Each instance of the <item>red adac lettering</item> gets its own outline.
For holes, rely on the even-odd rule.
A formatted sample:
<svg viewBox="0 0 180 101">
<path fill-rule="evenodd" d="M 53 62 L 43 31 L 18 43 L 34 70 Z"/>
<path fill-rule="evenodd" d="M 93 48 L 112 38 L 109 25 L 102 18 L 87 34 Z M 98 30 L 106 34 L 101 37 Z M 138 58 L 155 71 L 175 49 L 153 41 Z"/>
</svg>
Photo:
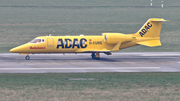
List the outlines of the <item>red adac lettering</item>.
<svg viewBox="0 0 180 101">
<path fill-rule="evenodd" d="M 32 47 L 31 45 L 30 49 L 45 49 L 45 47 Z"/>
</svg>

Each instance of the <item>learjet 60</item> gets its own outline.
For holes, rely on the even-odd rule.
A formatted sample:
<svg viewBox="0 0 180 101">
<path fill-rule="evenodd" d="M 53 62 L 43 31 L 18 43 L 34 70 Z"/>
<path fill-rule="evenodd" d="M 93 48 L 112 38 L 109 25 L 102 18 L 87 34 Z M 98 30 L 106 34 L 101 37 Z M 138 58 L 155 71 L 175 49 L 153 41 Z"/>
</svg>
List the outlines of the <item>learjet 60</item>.
<svg viewBox="0 0 180 101">
<path fill-rule="evenodd" d="M 66 36 L 41 36 L 37 37 L 28 43 L 25 44 L 14 48 L 10 50 L 10 52 L 17 53 L 19 53 L 23 55 L 28 55 L 24 58 L 27 60 L 31 59 L 30 58 L 29 54 L 49 53 L 89 53 L 93 54 L 91 55 L 93 59 L 100 59 L 100 53 L 104 53 L 108 55 L 111 55 L 113 51 L 118 51 L 122 49 L 138 45 L 142 45 L 151 47 L 160 46 L 161 46 L 160 37 L 161 28 L 162 24 L 165 20 L 161 18 L 150 18 L 140 29 L 139 31 L 133 34 L 112 33 L 102 33 L 102 35 L 94 35 Z"/>
</svg>

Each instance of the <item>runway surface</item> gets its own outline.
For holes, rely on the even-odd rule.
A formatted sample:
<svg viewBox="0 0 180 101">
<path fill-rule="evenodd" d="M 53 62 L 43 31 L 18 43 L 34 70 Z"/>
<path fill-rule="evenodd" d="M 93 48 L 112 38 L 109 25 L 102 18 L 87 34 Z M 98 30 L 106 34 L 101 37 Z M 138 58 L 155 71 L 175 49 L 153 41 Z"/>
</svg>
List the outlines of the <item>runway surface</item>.
<svg viewBox="0 0 180 101">
<path fill-rule="evenodd" d="M 114 53 L 110 56 L 108 56 L 102 53 L 101 55 L 101 59 L 97 60 L 91 59 L 91 54 L 85 53 L 87 54 L 64 54 L 66 55 L 60 54 L 40 54 L 30 55 L 31 59 L 29 60 L 25 60 L 25 55 L 21 55 L 12 53 L 1 53 L 0 56 L 0 73 L 69 73 L 90 72 L 180 72 L 180 52 L 134 52 L 136 53 L 128 52 L 124 52 L 122 53 Z"/>
</svg>

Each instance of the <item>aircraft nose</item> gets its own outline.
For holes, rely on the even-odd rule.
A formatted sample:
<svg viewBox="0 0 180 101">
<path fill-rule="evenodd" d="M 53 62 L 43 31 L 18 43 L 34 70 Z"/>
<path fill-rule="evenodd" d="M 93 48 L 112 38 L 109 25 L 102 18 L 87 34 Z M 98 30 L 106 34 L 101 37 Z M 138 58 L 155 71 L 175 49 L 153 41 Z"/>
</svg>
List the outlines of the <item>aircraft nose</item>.
<svg viewBox="0 0 180 101">
<path fill-rule="evenodd" d="M 10 50 L 10 52 L 14 52 L 14 48 Z"/>
<path fill-rule="evenodd" d="M 28 52 L 28 47 L 25 43 L 24 45 L 19 46 L 11 49 L 10 52 L 15 53 L 23 53 L 26 52 L 24 53 Z"/>
<path fill-rule="evenodd" d="M 19 49 L 16 47 L 17 48 L 13 48 L 9 51 L 13 53 L 18 53 Z"/>
</svg>

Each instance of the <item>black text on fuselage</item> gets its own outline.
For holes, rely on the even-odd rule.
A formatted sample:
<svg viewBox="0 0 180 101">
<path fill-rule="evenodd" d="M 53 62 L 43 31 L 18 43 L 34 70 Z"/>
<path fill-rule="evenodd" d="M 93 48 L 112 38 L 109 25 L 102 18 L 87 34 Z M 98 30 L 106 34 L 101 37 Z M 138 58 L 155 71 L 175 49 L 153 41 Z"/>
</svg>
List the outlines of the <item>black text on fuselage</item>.
<svg viewBox="0 0 180 101">
<path fill-rule="evenodd" d="M 77 38 L 73 39 L 67 39 L 69 38 L 64 39 L 60 39 L 62 38 L 58 39 L 57 45 L 57 49 L 59 49 L 60 46 L 62 49 L 67 48 L 86 48 L 87 46 L 86 41 L 87 43 L 87 39 L 83 38 L 82 37 L 79 41 Z"/>
</svg>

